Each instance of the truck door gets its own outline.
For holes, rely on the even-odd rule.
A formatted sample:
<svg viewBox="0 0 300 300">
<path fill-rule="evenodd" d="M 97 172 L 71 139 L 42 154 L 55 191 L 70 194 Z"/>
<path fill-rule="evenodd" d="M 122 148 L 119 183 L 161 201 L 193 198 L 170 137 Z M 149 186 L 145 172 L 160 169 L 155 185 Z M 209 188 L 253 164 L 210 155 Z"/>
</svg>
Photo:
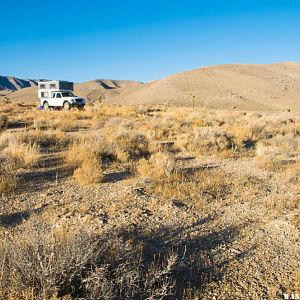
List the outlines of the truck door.
<svg viewBox="0 0 300 300">
<path fill-rule="evenodd" d="M 57 92 L 56 95 L 55 99 L 55 103 L 54 106 L 58 107 L 62 106 L 61 100 L 62 102 L 62 96 L 60 92 Z"/>
<path fill-rule="evenodd" d="M 55 106 L 55 101 L 56 103 L 55 99 L 56 97 L 56 93 L 53 93 L 52 96 L 49 97 L 48 100 L 49 98 L 48 104 L 49 102 L 49 106 Z"/>
</svg>

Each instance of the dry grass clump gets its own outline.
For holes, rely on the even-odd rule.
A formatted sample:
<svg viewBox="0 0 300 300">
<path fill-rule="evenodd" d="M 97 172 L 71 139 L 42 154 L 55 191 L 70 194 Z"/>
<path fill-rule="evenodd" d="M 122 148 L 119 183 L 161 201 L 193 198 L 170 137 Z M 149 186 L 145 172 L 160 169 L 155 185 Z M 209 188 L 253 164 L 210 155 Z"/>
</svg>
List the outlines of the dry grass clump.
<svg viewBox="0 0 300 300">
<path fill-rule="evenodd" d="M 77 182 L 81 185 L 86 185 L 95 183 L 99 183 L 103 177 L 103 172 L 101 162 L 99 162 L 97 158 L 94 156 L 89 156 L 84 159 L 79 167 L 74 171 L 73 176 Z"/>
<path fill-rule="evenodd" d="M 111 141 L 110 146 L 116 153 L 117 157 L 120 161 L 125 162 L 129 160 L 136 160 L 145 157 L 149 156 L 149 144 L 148 140 L 144 135 L 136 133 L 124 132 L 111 137 Z"/>
<path fill-rule="evenodd" d="M 284 170 L 288 165 L 284 159 L 283 156 L 279 155 L 265 155 L 267 156 L 263 156 L 257 157 L 256 161 L 260 167 L 269 171 L 276 172 Z"/>
<path fill-rule="evenodd" d="M 64 154 L 64 158 L 67 164 L 71 166 L 76 167 L 80 166 L 82 162 L 86 159 L 87 156 L 92 156 L 90 155 L 95 153 L 97 147 L 94 147 L 94 144 L 89 143 L 86 141 L 73 141 L 69 146 L 67 150 Z"/>
<path fill-rule="evenodd" d="M 57 149 L 64 148 L 71 142 L 71 138 L 65 132 L 60 129 L 59 129 L 54 130 L 49 132 L 47 132 L 40 130 L 25 130 L 22 134 L 22 140 L 27 143 L 35 143 L 46 149 Z"/>
<path fill-rule="evenodd" d="M 4 150 L 10 143 L 16 143 L 17 141 L 17 136 L 14 134 L 9 132 L 5 132 L 5 131 L 1 133 L 0 134 L 0 151 Z"/>
<path fill-rule="evenodd" d="M 135 116 L 137 112 L 137 108 L 133 106 L 129 106 L 113 105 L 101 105 L 100 109 L 99 110 L 99 114 L 100 116 L 115 117 L 121 117 L 126 118 L 133 117 Z"/>
<path fill-rule="evenodd" d="M 195 153 L 203 155 L 208 155 L 219 154 L 224 151 L 233 150 L 234 148 L 234 144 L 232 136 L 227 133 L 226 131 L 220 130 L 215 129 L 207 127 L 198 127 L 200 128 L 195 128 L 191 136 L 186 139 L 183 145 L 186 149 Z"/>
<path fill-rule="evenodd" d="M 81 185 L 85 185 L 102 182 L 103 174 L 103 165 L 113 160 L 114 160 L 114 155 L 107 150 L 106 146 L 97 139 L 85 139 L 83 140 L 76 140 L 72 143 L 64 154 L 64 158 L 67 164 L 74 168 L 75 168 L 73 176 L 77 182 Z"/>
<path fill-rule="evenodd" d="M 269 171 L 277 172 L 288 169 L 292 165 L 295 163 L 294 157 L 297 157 L 297 153 L 299 153 L 299 146 L 300 144 L 298 139 L 289 135 L 285 136 L 280 136 L 276 135 L 275 137 L 266 141 L 259 141 L 256 146 L 256 160 L 259 166 Z"/>
<path fill-rule="evenodd" d="M 174 173 L 169 177 L 163 177 L 159 185 L 155 185 L 152 192 L 159 197 L 166 200 L 177 199 L 191 205 L 197 209 L 202 209 L 206 205 L 216 201 L 223 201 L 230 195 L 233 188 L 238 185 L 237 181 L 235 182 L 224 172 L 220 170 L 214 170 L 204 169 L 202 170 L 188 170 Z"/>
<path fill-rule="evenodd" d="M 64 154 L 64 158 L 67 164 L 73 167 L 77 167 L 81 165 L 86 159 L 90 157 L 94 157 L 98 160 L 103 164 L 105 164 L 115 160 L 115 155 L 107 144 L 101 140 L 96 138 L 90 137 L 92 138 L 86 138 L 75 140 L 70 144 L 68 148 Z"/>
<path fill-rule="evenodd" d="M 159 152 L 152 155 L 151 156 L 149 160 L 145 159 L 142 159 L 137 163 L 136 170 L 139 175 L 145 177 L 149 177 L 155 180 L 157 180 L 162 179 L 162 178 L 171 176 L 175 171 L 176 170 L 175 161 L 173 157 L 169 154 L 161 152 Z"/>
<path fill-rule="evenodd" d="M 31 143 L 25 144 L 27 143 L 10 142 L 12 143 L 9 143 L 8 147 L 4 149 L 4 153 L 9 156 L 16 166 L 21 167 L 30 167 L 36 165 L 39 159 L 40 154 L 39 147 L 36 143 Z"/>
<path fill-rule="evenodd" d="M 80 115 L 75 111 L 68 111 L 70 112 L 62 111 L 31 111 L 26 115 L 22 117 L 26 120 L 34 121 L 32 125 L 36 130 L 54 130 L 59 129 L 66 132 L 76 130 L 82 126 L 81 123 L 85 122 L 80 120 Z"/>
<path fill-rule="evenodd" d="M 0 195 L 3 194 L 8 194 L 12 192 L 16 189 L 17 185 L 17 178 L 16 171 L 13 164 L 8 161 L 5 161 L 0 159 Z"/>
<path fill-rule="evenodd" d="M 29 300 L 38 299 L 122 299 L 160 299 L 173 297 L 189 284 L 188 279 L 176 285 L 176 279 L 180 280 L 189 265 L 185 265 L 185 260 L 178 261 L 177 255 L 166 249 L 158 255 L 153 248 L 146 243 L 132 241 L 134 235 L 129 232 L 124 234 L 119 230 L 115 230 L 99 235 L 94 235 L 83 229 L 79 229 L 72 233 L 64 229 L 51 230 L 38 224 L 29 224 L 26 228 L 26 236 L 20 232 L 6 234 L 0 241 L 0 259 L 1 263 L 0 284 L 0 299 L 11 299 Z"/>
<path fill-rule="evenodd" d="M 8 120 L 7 116 L 3 114 L 1 114 L 0 117 L 0 131 L 4 129 Z"/>
</svg>

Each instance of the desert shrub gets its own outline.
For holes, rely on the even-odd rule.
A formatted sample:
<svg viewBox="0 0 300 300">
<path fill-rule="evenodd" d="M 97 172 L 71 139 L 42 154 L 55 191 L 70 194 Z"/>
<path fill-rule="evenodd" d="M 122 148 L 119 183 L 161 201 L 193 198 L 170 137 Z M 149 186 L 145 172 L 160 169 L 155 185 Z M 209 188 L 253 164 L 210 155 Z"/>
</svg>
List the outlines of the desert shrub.
<svg viewBox="0 0 300 300">
<path fill-rule="evenodd" d="M 281 171 L 285 169 L 289 166 L 289 162 L 287 160 L 286 161 L 282 155 L 276 155 L 271 154 L 267 155 L 261 156 L 256 157 L 256 161 L 259 167 L 260 167 L 268 171 L 276 172 Z"/>
<path fill-rule="evenodd" d="M 158 180 L 164 177 L 166 177 L 170 176 L 176 171 L 176 167 L 174 158 L 170 154 L 162 152 L 159 152 L 152 155 L 151 156 L 149 160 L 145 159 L 141 159 L 137 164 L 136 169 L 138 174 L 144 177 L 150 177 L 150 178 Z"/>
<path fill-rule="evenodd" d="M 91 155 L 92 154 L 96 151 L 96 147 L 92 147 L 92 143 L 88 143 L 87 141 L 74 141 L 74 142 L 70 144 L 67 150 L 64 154 L 64 158 L 67 164 L 72 166 L 75 167 L 79 167 L 86 157 Z"/>
<path fill-rule="evenodd" d="M 134 106 L 130 106 L 112 105 L 101 105 L 101 107 L 99 111 L 99 115 L 103 116 L 102 115 L 110 117 L 120 116 L 124 118 L 134 117 L 136 114 L 136 109 Z"/>
<path fill-rule="evenodd" d="M 186 271 L 183 260 L 179 263 L 177 256 L 172 250 L 162 250 L 159 255 L 153 248 L 149 248 L 146 244 L 137 243 L 132 240 L 132 234 L 123 232 L 117 229 L 101 235 L 92 234 L 83 229 L 79 229 L 72 233 L 63 228 L 53 230 L 37 224 L 26 226 L 26 236 L 19 232 L 8 234 L 0 240 L 0 259 L 1 263 L 0 284 L 0 299 L 56 299 L 61 297 L 77 299 L 161 299 L 176 296 L 176 278 L 181 279 L 180 272 Z M 178 285 L 177 289 L 182 289 L 183 285 Z M 188 282 L 183 283 L 187 286 Z"/>
<path fill-rule="evenodd" d="M 64 154 L 64 158 L 67 164 L 74 167 L 79 167 L 87 158 L 91 157 L 95 157 L 103 164 L 105 164 L 115 160 L 115 154 L 110 148 L 107 144 L 100 140 L 91 138 L 92 139 L 86 138 L 88 139 L 82 139 L 73 141 L 69 146 L 67 150 Z"/>
<path fill-rule="evenodd" d="M 4 153 L 8 155 L 15 164 L 16 166 L 21 167 L 30 167 L 36 164 L 37 164 L 39 157 L 40 154 L 39 147 L 36 143 L 26 143 L 12 142 L 10 143 L 9 143 L 8 147 L 4 149 Z"/>
<path fill-rule="evenodd" d="M 148 140 L 144 135 L 136 133 L 131 133 L 127 131 L 118 134 L 111 139 L 110 144 L 111 149 L 116 152 L 119 159 L 124 161 L 124 158 L 128 160 L 136 160 L 149 155 L 149 144 Z"/>
<path fill-rule="evenodd" d="M 297 152 L 299 148 L 299 140 L 295 137 L 294 137 L 289 134 L 285 136 L 277 135 L 273 138 L 267 141 L 259 141 L 256 146 L 256 160 L 259 166 L 269 171 L 278 171 L 286 169 L 293 165 L 296 161 L 289 158 L 294 156 Z"/>
<path fill-rule="evenodd" d="M 72 131 L 77 129 L 80 127 L 79 116 L 75 111 L 66 112 L 64 111 L 54 111 L 56 112 L 46 111 L 42 112 L 38 111 L 34 115 L 30 114 L 28 117 L 32 120 L 33 118 L 33 127 L 37 130 L 46 130 L 50 129 L 54 130 L 59 129 L 63 131 Z"/>
<path fill-rule="evenodd" d="M 135 159 L 137 159 L 145 156 L 148 155 L 148 141 L 147 139 L 144 135 L 138 134 L 129 135 L 131 134 L 124 134 L 126 135 L 121 135 L 116 137 L 116 144 L 122 149 L 128 153 L 130 158 Z"/>
<path fill-rule="evenodd" d="M 1 114 L 0 117 L 0 131 L 4 129 L 8 120 L 8 119 L 6 115 Z"/>
<path fill-rule="evenodd" d="M 209 128 L 203 127 L 205 128 L 194 128 L 193 135 L 187 145 L 188 150 L 201 154 L 212 154 L 235 148 L 234 147 L 233 138 L 225 131 Z"/>
<path fill-rule="evenodd" d="M 16 171 L 12 163 L 10 163 L 10 162 L 0 158 L 0 195 L 3 194 L 7 194 L 15 190 L 17 186 L 17 178 Z"/>
<path fill-rule="evenodd" d="M 50 148 L 60 148 L 58 147 L 64 148 L 70 143 L 71 139 L 65 132 L 59 129 L 54 130 L 56 131 L 51 132 L 47 132 L 40 130 L 25 130 L 22 134 L 22 140 L 26 143 L 35 143 L 41 147 L 49 149 Z"/>
<path fill-rule="evenodd" d="M 17 142 L 17 138 L 15 134 L 9 132 L 5 132 L 5 131 L 0 134 L 0 151 L 4 149 L 11 143 L 15 143 Z"/>
<path fill-rule="evenodd" d="M 93 156 L 89 156 L 85 157 L 80 166 L 74 171 L 73 176 L 77 182 L 81 185 L 86 185 L 100 182 L 103 176 L 102 166 L 98 159 L 95 156 L 91 155 Z"/>
<path fill-rule="evenodd" d="M 147 190 L 162 199 L 168 201 L 171 199 L 179 199 L 185 203 L 187 203 L 198 209 L 202 209 L 207 205 L 211 204 L 211 202 L 224 200 L 230 195 L 233 187 L 239 183 L 233 180 L 223 171 L 215 169 L 210 170 L 208 169 L 199 169 L 180 169 L 176 172 L 171 174 L 171 176 L 163 176 L 160 182 Z"/>
</svg>

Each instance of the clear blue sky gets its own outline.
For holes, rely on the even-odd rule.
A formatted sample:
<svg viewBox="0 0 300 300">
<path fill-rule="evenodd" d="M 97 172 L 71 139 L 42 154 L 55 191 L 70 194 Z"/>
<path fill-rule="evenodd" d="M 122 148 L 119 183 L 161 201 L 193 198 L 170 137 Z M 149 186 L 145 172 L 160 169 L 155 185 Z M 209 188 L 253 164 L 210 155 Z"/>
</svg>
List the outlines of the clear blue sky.
<svg viewBox="0 0 300 300">
<path fill-rule="evenodd" d="M 214 1 L 188 0 L 184 1 L 152 0 L 146 1 L 124 0 L 120 1 L 84 0 L 65 0 L 57 1 L 41 0 L 13 1 L 3 0 L 0 5 L 0 74 L 28 78 L 64 79 L 79 82 L 99 78 L 128 79 L 148 81 L 186 70 L 214 64 L 235 63 L 269 63 L 277 61 L 300 61 L 300 1 L 280 0 L 240 0 Z"/>
</svg>

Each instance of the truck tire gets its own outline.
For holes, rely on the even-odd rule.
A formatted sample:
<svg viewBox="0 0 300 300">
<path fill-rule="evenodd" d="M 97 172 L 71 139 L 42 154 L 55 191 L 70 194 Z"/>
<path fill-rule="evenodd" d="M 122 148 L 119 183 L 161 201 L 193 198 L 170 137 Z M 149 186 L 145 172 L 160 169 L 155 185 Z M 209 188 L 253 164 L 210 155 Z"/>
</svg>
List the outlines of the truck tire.
<svg viewBox="0 0 300 300">
<path fill-rule="evenodd" d="M 69 102 L 67 101 L 66 100 L 63 104 L 64 111 L 65 110 L 70 110 L 71 106 Z"/>
<path fill-rule="evenodd" d="M 43 104 L 43 109 L 45 110 L 49 110 L 50 108 L 50 107 L 47 101 L 46 100 Z"/>
</svg>

